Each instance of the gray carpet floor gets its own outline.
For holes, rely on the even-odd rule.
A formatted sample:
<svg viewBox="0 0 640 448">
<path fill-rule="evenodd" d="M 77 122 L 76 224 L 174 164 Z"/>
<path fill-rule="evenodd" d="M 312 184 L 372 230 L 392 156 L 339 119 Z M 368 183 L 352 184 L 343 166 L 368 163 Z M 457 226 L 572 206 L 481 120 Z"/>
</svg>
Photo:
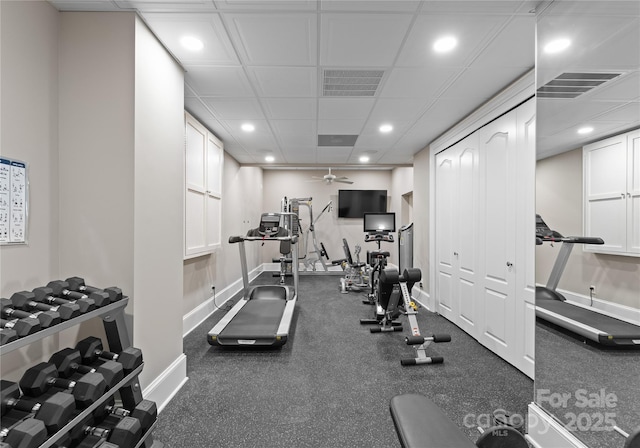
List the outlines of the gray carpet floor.
<svg viewBox="0 0 640 448">
<path fill-rule="evenodd" d="M 429 396 L 474 441 L 479 435 L 474 425 L 485 423 L 493 410 L 502 409 L 525 416 L 528 403 L 533 400 L 533 381 L 482 346 L 444 318 L 421 309 L 418 319 L 423 334 L 448 333 L 453 337 L 451 343 L 433 344 L 428 348 L 432 356 L 444 356 L 445 364 L 402 367 L 399 358 L 412 356 L 414 350 L 403 342 L 408 329 L 401 333 L 370 334 L 368 327 L 358 324 L 361 317 L 372 317 L 372 307 L 362 304 L 363 293 L 340 294 L 338 276 L 300 276 L 299 299 L 289 340 L 282 348 L 273 350 L 244 350 L 213 347 L 206 342 L 206 335 L 224 312 L 216 312 L 184 339 L 184 352 L 187 357 L 188 381 L 160 415 L 154 437 L 169 447 L 400 447 L 388 407 L 390 399 L 399 393 L 419 393 Z M 259 284 L 276 283 L 270 275 L 262 274 L 255 282 Z"/>
</svg>

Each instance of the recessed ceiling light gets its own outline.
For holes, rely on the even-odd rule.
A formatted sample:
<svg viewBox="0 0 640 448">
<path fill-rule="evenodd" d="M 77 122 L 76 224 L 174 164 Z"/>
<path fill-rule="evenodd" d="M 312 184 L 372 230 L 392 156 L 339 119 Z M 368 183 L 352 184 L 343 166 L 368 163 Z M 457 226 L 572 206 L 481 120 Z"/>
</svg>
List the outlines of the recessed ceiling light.
<svg viewBox="0 0 640 448">
<path fill-rule="evenodd" d="M 359 158 L 359 161 L 363 163 L 369 162 L 370 159 L 369 156 L 365 155 L 361 155 Z"/>
<path fill-rule="evenodd" d="M 244 123 L 243 125 L 242 123 L 241 129 L 246 132 L 252 132 L 255 130 L 255 126 L 253 124 L 249 123 Z"/>
<path fill-rule="evenodd" d="M 544 52 L 549 54 L 553 54 L 561 52 L 568 48 L 571 44 L 570 40 L 566 38 L 561 38 L 552 41 L 548 43 L 544 46 Z"/>
<path fill-rule="evenodd" d="M 267 155 L 266 157 L 265 155 L 265 161 L 268 162 L 273 162 L 275 159 L 275 157 L 271 155 Z"/>
<path fill-rule="evenodd" d="M 588 127 L 583 127 L 577 130 L 578 134 L 586 134 L 590 133 L 594 130 L 593 127 L 592 127 L 586 126 Z"/>
<path fill-rule="evenodd" d="M 452 36 L 447 36 L 437 39 L 432 48 L 437 52 L 441 53 L 450 51 L 454 49 L 457 45 L 457 39 Z"/>
<path fill-rule="evenodd" d="M 204 46 L 203 42 L 199 39 L 193 36 L 183 36 L 180 41 L 183 47 L 184 47 L 188 50 L 193 51 L 198 51 L 202 50 Z"/>
<path fill-rule="evenodd" d="M 393 130 L 393 126 L 389 124 L 384 124 L 379 127 L 379 131 L 385 133 L 391 132 Z"/>
</svg>

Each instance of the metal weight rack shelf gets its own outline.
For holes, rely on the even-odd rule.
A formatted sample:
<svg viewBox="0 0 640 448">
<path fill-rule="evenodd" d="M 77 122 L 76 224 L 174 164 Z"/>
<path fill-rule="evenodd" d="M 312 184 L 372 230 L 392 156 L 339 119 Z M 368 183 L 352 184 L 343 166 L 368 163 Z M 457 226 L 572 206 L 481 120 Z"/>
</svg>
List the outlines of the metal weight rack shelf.
<svg viewBox="0 0 640 448">
<path fill-rule="evenodd" d="M 124 316 L 124 312 L 129 300 L 126 296 L 121 300 L 76 317 L 4 345 L 0 347 L 0 356 L 14 351 L 59 332 L 94 318 L 102 319 L 110 351 L 118 353 L 131 346 L 131 339 L 127 330 Z M 132 409 L 143 399 L 138 377 L 143 368 L 143 363 L 126 376 L 121 381 L 88 407 L 78 414 L 59 431 L 51 435 L 39 448 L 50 448 L 67 433 L 117 392 L 119 393 L 123 406 L 127 409 Z M 149 446 L 153 448 L 161 448 L 163 444 L 157 441 L 153 441 L 152 432 L 155 427 L 155 423 L 144 435 L 136 447 Z"/>
</svg>

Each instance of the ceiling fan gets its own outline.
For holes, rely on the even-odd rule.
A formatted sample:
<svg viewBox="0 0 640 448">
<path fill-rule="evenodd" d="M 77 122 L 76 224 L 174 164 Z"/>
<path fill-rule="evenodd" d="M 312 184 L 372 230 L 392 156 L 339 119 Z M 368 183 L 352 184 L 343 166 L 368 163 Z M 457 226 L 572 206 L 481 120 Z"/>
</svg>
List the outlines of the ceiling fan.
<svg viewBox="0 0 640 448">
<path fill-rule="evenodd" d="M 344 176 L 339 177 L 331 173 L 331 168 L 329 168 L 329 170 L 328 174 L 327 174 L 322 177 L 316 176 L 312 176 L 313 181 L 323 181 L 327 184 L 330 184 L 334 182 L 349 184 L 353 184 L 353 181 L 348 180 L 348 177 Z"/>
</svg>

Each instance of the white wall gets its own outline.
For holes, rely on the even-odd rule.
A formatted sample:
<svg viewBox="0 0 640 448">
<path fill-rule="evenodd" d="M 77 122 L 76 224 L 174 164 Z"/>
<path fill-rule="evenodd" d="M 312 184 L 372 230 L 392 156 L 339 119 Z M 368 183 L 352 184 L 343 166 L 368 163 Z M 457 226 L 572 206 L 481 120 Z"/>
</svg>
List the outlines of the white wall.
<svg viewBox="0 0 640 448">
<path fill-rule="evenodd" d="M 582 148 L 571 151 L 538 161 L 536 169 L 536 212 L 541 215 L 550 228 L 559 232 L 565 236 L 582 236 L 583 191 L 582 178 Z M 589 285 L 596 286 L 596 298 L 638 309 L 640 305 L 639 293 L 640 289 L 640 258 L 588 253 L 583 251 L 581 246 L 576 244 L 557 288 L 589 297 Z M 536 248 L 536 283 L 545 285 L 561 245 L 545 244 Z"/>
<path fill-rule="evenodd" d="M 57 11 L 47 2 L 1 1 L 0 6 L 0 117 L 1 124 L 0 151 L 3 156 L 23 160 L 28 163 L 29 197 L 28 245 L 0 246 L 0 296 L 8 297 L 14 292 L 41 286 L 59 275 L 58 258 L 58 85 L 58 39 L 59 27 Z M 22 350 L 3 356 L 0 365 L 0 373 L 3 378 L 19 379 L 24 363 L 34 357 L 47 356 L 58 348 L 58 337 L 52 337 Z"/>
<path fill-rule="evenodd" d="M 332 211 L 325 213 L 315 226 L 315 231 L 318 244 L 322 241 L 329 255 L 332 260 L 344 258 L 342 238 L 346 238 L 353 256 L 356 244 L 361 246 L 361 261 L 365 260 L 366 251 L 376 249 L 375 243 L 364 243 L 363 219 L 338 218 L 338 189 L 370 189 L 387 190 L 388 195 L 392 195 L 391 170 L 341 170 L 332 172 L 338 176 L 347 176 L 354 184 L 315 182 L 310 182 L 312 176 L 325 176 L 326 170 L 278 170 L 264 170 L 264 209 L 257 213 L 257 219 L 260 212 L 280 212 L 280 201 L 285 196 L 289 198 L 301 198 L 312 197 L 314 220 L 318 216 L 327 203 L 331 200 L 333 205 Z M 396 249 L 396 244 L 383 243 L 381 249 L 391 252 L 391 263 L 397 264 Z M 271 262 L 272 258 L 278 256 L 277 246 L 264 251 L 263 262 Z M 309 224 L 307 209 L 302 209 L 303 227 L 307 228 Z M 309 249 L 313 248 L 311 236 L 309 236 Z M 393 197 L 388 202 L 388 208 L 393 201 Z"/>
<path fill-rule="evenodd" d="M 422 279 L 422 290 L 427 294 L 431 295 L 431 289 L 429 271 L 430 265 L 429 261 L 430 245 L 429 247 L 430 205 L 429 173 L 430 167 L 430 159 L 429 148 L 427 147 L 414 156 L 413 179 L 413 211 L 414 233 L 414 266 L 421 269 L 423 274 Z"/>
</svg>

